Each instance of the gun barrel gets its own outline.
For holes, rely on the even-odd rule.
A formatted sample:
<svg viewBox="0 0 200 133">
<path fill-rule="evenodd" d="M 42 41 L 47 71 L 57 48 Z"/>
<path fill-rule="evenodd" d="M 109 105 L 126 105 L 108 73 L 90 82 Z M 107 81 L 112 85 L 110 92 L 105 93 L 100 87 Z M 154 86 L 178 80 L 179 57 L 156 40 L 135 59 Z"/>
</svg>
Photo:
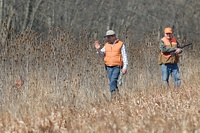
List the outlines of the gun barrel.
<svg viewBox="0 0 200 133">
<path fill-rule="evenodd" d="M 187 43 L 189 44 L 186 44 L 180 48 L 184 48 L 188 46 L 192 45 L 192 43 Z"/>
</svg>

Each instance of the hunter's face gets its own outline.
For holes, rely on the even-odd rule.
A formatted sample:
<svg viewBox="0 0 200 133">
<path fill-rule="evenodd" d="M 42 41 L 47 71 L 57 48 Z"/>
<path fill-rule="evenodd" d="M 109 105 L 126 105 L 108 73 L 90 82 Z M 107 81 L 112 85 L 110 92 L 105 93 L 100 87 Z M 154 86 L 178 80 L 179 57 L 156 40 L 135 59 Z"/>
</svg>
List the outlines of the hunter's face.
<svg viewBox="0 0 200 133">
<path fill-rule="evenodd" d="M 172 33 L 165 33 L 165 37 L 168 39 L 171 39 L 172 37 Z"/>
<path fill-rule="evenodd" d="M 107 36 L 107 42 L 111 44 L 114 43 L 115 39 L 116 41 L 116 36 L 114 35 L 109 35 L 111 36 Z"/>
</svg>

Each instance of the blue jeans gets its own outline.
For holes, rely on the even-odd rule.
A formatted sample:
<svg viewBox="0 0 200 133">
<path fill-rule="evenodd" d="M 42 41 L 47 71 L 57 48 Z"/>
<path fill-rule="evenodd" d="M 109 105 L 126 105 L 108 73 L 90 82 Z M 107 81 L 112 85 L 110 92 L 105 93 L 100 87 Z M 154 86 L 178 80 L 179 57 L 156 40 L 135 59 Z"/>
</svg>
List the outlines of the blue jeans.
<svg viewBox="0 0 200 133">
<path fill-rule="evenodd" d="M 163 64 L 161 65 L 162 75 L 162 81 L 167 84 L 169 85 L 169 78 L 170 74 L 172 74 L 174 83 L 175 83 L 175 87 L 176 85 L 177 87 L 181 85 L 180 75 L 179 73 L 179 69 L 177 64 Z"/>
<path fill-rule="evenodd" d="M 110 92 L 117 91 L 118 91 L 118 88 L 117 83 L 120 72 L 121 67 L 119 66 L 114 66 L 112 67 L 106 66 L 106 71 L 107 69 L 108 76 L 110 83 L 109 84 L 110 88 Z"/>
</svg>

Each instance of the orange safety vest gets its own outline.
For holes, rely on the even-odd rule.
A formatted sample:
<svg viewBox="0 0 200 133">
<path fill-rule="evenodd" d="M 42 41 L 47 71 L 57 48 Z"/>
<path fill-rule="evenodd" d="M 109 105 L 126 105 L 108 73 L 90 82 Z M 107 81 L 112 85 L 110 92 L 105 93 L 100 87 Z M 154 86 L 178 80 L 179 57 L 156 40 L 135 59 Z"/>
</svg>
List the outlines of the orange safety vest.
<svg viewBox="0 0 200 133">
<path fill-rule="evenodd" d="M 174 64 L 178 63 L 179 59 L 179 58 L 178 54 L 175 54 L 175 56 L 171 56 L 171 54 L 169 53 L 166 54 L 166 53 L 161 52 L 159 56 L 159 64 L 168 64 L 166 63 Z M 169 40 L 165 37 L 164 36 L 161 40 L 163 41 L 165 46 L 167 47 L 165 48 L 177 48 L 178 43 L 177 42 L 175 38 L 173 38 L 170 40 Z"/>
<path fill-rule="evenodd" d="M 105 44 L 105 54 L 104 61 L 107 67 L 108 66 L 122 66 L 123 64 L 122 56 L 121 51 L 121 47 L 122 49 L 123 42 L 119 40 L 118 39 L 115 43 L 115 44 L 112 45 L 108 43 Z"/>
<path fill-rule="evenodd" d="M 173 39 L 169 40 L 165 37 L 164 36 L 161 40 L 163 41 L 166 47 L 167 48 L 172 47 L 173 48 L 177 48 L 177 43 L 176 39 L 172 38 Z M 167 58 L 168 58 L 172 55 L 170 53 L 166 54 L 165 54 L 161 52 L 161 54 Z M 177 54 L 176 55 L 177 57 Z"/>
</svg>

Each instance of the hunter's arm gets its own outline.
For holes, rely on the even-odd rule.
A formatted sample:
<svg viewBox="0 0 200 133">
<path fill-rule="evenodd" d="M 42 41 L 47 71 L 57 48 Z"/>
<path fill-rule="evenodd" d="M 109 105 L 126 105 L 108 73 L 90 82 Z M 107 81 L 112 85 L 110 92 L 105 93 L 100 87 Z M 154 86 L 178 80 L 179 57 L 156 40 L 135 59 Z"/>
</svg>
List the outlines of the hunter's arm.
<svg viewBox="0 0 200 133">
<path fill-rule="evenodd" d="M 123 44 L 121 50 L 123 63 L 123 69 L 127 69 L 128 65 L 128 61 L 127 54 L 125 46 L 125 44 Z"/>
<path fill-rule="evenodd" d="M 101 57 L 104 57 L 105 55 L 105 45 L 103 48 L 98 51 L 97 50 L 97 54 Z"/>
<path fill-rule="evenodd" d="M 175 48 L 166 48 L 166 47 L 163 41 L 161 39 L 160 44 L 160 48 L 161 52 L 166 53 L 170 53 L 175 51 L 177 49 Z"/>
</svg>

